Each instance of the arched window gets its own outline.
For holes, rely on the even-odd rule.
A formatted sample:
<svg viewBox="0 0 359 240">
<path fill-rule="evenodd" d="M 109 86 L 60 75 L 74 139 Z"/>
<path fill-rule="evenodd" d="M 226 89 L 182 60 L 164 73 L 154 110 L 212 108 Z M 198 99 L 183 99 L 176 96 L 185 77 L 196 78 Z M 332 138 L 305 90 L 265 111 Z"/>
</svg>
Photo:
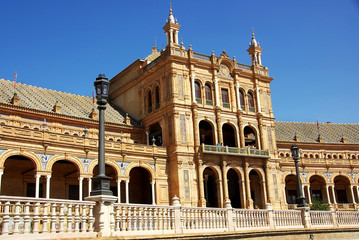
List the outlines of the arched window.
<svg viewBox="0 0 359 240">
<path fill-rule="evenodd" d="M 230 108 L 229 100 L 228 89 L 222 88 L 221 91 L 222 101 L 223 107 L 228 108 Z"/>
<path fill-rule="evenodd" d="M 249 92 L 248 95 L 248 103 L 249 111 L 251 112 L 255 112 L 254 101 L 253 96 L 251 92 Z"/>
<path fill-rule="evenodd" d="M 205 90 L 206 104 L 209 105 L 213 105 L 212 94 L 211 88 L 209 84 L 206 84 L 205 86 Z"/>
<path fill-rule="evenodd" d="M 196 102 L 198 103 L 202 103 L 201 94 L 200 84 L 197 82 L 195 82 L 195 94 Z"/>
<path fill-rule="evenodd" d="M 155 108 L 158 109 L 160 108 L 160 98 L 159 87 L 157 86 L 155 90 Z"/>
<path fill-rule="evenodd" d="M 152 95 L 151 91 L 148 91 L 147 97 L 148 109 L 148 113 L 151 113 L 152 111 Z"/>
<path fill-rule="evenodd" d="M 240 108 L 240 109 L 245 110 L 245 106 L 244 95 L 242 91 L 240 89 L 239 94 L 239 98 L 240 104 L 239 102 Z"/>
</svg>

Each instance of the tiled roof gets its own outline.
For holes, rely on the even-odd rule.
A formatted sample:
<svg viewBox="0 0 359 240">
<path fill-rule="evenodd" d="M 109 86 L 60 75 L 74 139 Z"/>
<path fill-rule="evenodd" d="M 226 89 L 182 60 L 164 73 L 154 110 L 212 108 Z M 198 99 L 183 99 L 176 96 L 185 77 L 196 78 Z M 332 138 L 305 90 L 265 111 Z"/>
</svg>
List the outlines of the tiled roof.
<svg viewBox="0 0 359 240">
<path fill-rule="evenodd" d="M 152 49 L 152 53 L 145 58 L 145 60 L 149 61 L 150 62 L 151 62 L 157 58 L 161 55 L 160 52 L 158 52 L 156 47 L 153 47 Z"/>
<path fill-rule="evenodd" d="M 92 97 L 88 97 L 42 88 L 20 83 L 16 83 L 16 93 L 20 100 L 19 107 L 35 110 L 54 113 L 53 109 L 55 104 L 61 107 L 61 115 L 85 119 L 90 119 L 90 114 L 93 108 L 93 101 Z M 14 82 L 8 80 L 0 79 L 0 103 L 4 104 L 11 105 L 11 100 L 14 94 Z M 119 124 L 124 124 L 125 113 L 118 110 L 111 106 L 113 104 L 107 104 L 105 116 L 105 122 Z M 131 119 L 131 125 L 139 125 L 137 122 Z M 95 105 L 95 110 L 97 113 L 97 109 Z"/>
<path fill-rule="evenodd" d="M 281 141 L 294 142 L 294 137 L 296 134 L 299 138 L 298 142 L 317 143 L 318 135 L 318 130 L 317 123 L 291 122 L 279 122 L 275 122 L 276 130 L 276 140 Z M 319 123 L 319 134 L 322 139 L 322 143 L 342 143 L 342 138 L 346 139 L 345 143 L 352 144 L 359 144 L 359 124 L 349 124 L 327 123 Z"/>
</svg>

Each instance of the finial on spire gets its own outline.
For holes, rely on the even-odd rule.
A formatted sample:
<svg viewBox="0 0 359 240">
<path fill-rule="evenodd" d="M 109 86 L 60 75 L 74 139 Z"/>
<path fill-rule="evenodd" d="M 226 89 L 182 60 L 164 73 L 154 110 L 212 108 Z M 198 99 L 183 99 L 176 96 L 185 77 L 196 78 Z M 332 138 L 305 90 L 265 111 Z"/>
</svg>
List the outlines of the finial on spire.
<svg viewBox="0 0 359 240">
<path fill-rule="evenodd" d="M 171 2 L 169 3 L 170 5 L 170 12 L 172 12 Z"/>
<path fill-rule="evenodd" d="M 249 47 L 258 46 L 259 46 L 259 43 L 256 41 L 253 27 L 252 28 L 252 37 L 251 41 L 249 45 L 251 46 Z"/>
<path fill-rule="evenodd" d="M 170 10 L 169 16 L 167 22 L 174 23 L 176 22 L 172 12 L 171 1 L 170 3 L 170 7 L 169 12 Z"/>
</svg>

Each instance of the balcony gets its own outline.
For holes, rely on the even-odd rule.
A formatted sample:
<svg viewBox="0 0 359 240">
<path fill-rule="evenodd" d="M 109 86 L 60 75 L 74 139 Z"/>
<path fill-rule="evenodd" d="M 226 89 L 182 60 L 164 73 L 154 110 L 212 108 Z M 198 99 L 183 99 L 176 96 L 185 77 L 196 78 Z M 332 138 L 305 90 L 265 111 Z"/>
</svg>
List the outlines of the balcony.
<svg viewBox="0 0 359 240">
<path fill-rule="evenodd" d="M 208 145 L 206 145 L 202 144 L 201 149 L 203 153 L 225 154 L 239 155 L 242 156 L 253 156 L 257 157 L 268 158 L 270 153 L 266 150 L 262 150 L 251 148 L 240 148 L 224 146 Z"/>
</svg>

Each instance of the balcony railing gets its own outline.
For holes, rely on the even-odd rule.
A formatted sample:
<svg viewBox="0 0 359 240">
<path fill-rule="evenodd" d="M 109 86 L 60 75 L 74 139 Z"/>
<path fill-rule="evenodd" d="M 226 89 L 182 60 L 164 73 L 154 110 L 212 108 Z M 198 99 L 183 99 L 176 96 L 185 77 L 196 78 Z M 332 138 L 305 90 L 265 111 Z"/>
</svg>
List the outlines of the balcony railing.
<svg viewBox="0 0 359 240">
<path fill-rule="evenodd" d="M 229 154 L 244 155 L 249 155 L 256 156 L 267 157 L 269 156 L 269 152 L 266 150 L 262 150 L 251 148 L 240 148 L 224 146 L 208 145 L 206 145 L 202 144 L 202 152 L 209 153 Z"/>
</svg>

